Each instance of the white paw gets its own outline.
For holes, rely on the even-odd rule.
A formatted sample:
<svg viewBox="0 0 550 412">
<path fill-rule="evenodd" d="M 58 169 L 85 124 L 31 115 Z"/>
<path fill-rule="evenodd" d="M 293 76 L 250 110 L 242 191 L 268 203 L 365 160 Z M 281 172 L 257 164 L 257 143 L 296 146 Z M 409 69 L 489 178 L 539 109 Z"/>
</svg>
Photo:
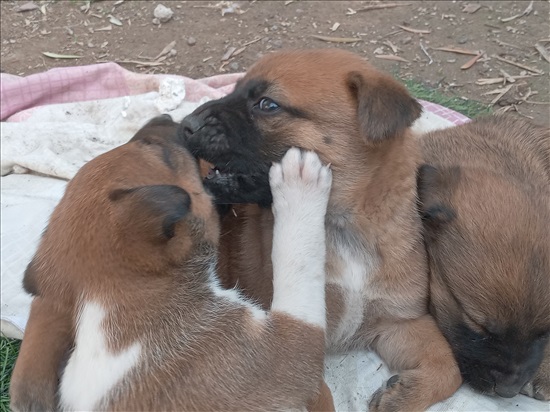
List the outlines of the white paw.
<svg viewBox="0 0 550 412">
<path fill-rule="evenodd" d="M 309 151 L 302 151 L 296 148 L 290 148 L 279 163 L 274 164 L 270 170 L 270 182 L 273 198 L 273 212 L 276 216 L 281 214 L 300 215 L 308 216 L 312 213 L 320 213 L 324 217 L 331 189 L 332 175 L 329 165 L 323 166 L 317 154 Z"/>
</svg>

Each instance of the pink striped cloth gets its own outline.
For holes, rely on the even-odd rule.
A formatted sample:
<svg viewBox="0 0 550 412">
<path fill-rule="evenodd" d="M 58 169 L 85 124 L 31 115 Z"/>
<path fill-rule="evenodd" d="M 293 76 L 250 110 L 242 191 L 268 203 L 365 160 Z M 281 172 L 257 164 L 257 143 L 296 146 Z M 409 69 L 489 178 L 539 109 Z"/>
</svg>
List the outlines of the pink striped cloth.
<svg viewBox="0 0 550 412">
<path fill-rule="evenodd" d="M 167 76 L 181 78 L 185 81 L 186 93 L 185 101 L 196 102 L 204 98 L 216 99 L 222 97 L 233 90 L 235 83 L 243 74 L 224 74 L 196 80 L 187 77 L 171 75 L 155 75 L 134 73 L 114 63 L 103 63 L 94 65 L 59 68 L 52 69 L 45 72 L 22 77 L 0 73 L 0 120 L 21 121 L 28 117 L 28 111 L 35 107 L 51 104 L 77 102 L 104 99 L 145 93 L 158 90 L 160 81 Z M 421 100 L 424 110 L 450 121 L 456 125 L 464 123 L 469 120 L 466 116 L 439 105 Z"/>
</svg>

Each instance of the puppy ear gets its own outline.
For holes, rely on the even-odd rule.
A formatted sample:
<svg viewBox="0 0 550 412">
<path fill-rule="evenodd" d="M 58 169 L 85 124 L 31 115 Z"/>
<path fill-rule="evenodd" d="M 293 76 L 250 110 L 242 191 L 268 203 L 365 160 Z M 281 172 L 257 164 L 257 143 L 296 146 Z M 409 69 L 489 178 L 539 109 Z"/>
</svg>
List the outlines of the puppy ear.
<svg viewBox="0 0 550 412">
<path fill-rule="evenodd" d="M 418 205 L 421 216 L 424 223 L 434 228 L 449 222 L 456 218 L 456 212 L 449 203 L 448 199 L 453 187 L 460 175 L 459 167 L 455 167 L 442 171 L 428 164 L 422 164 L 417 172 Z"/>
<path fill-rule="evenodd" d="M 175 138 L 177 131 L 178 127 L 178 123 L 174 122 L 171 116 L 167 114 L 162 114 L 164 115 L 157 116 L 148 121 L 145 125 L 142 126 L 130 140 L 130 142 L 138 141 L 142 140 L 147 143 L 149 143 L 149 139 L 153 136 L 159 136 L 164 137 L 173 135 Z"/>
<path fill-rule="evenodd" d="M 348 75 L 348 86 L 356 98 L 357 102 L 357 112 L 360 131 L 365 142 L 376 143 L 392 137 L 398 135 L 407 128 L 421 115 L 422 107 L 408 92 L 405 87 L 392 78 L 383 74 L 379 74 L 375 77 L 366 77 L 362 73 L 354 71 Z"/>
<path fill-rule="evenodd" d="M 144 186 L 127 189 L 119 189 L 112 191 L 109 195 L 110 200 L 115 203 L 115 218 L 127 225 L 129 232 L 136 232 L 140 235 L 162 240 L 169 240 L 175 236 L 176 224 L 180 221 L 190 212 L 191 198 L 185 190 L 175 185 L 154 185 L 152 186 Z"/>
</svg>

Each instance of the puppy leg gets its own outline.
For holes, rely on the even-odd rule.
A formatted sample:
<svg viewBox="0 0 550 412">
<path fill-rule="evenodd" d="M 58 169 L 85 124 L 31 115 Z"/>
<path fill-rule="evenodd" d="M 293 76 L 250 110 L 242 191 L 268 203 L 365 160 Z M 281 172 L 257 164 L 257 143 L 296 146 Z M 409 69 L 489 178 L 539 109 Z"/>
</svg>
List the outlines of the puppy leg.
<svg viewBox="0 0 550 412">
<path fill-rule="evenodd" d="M 546 346 L 544 357 L 533 379 L 530 381 L 522 388 L 521 393 L 539 400 L 550 401 L 550 341 Z"/>
<path fill-rule="evenodd" d="M 459 369 L 449 345 L 437 327 L 433 318 L 429 315 L 425 315 L 417 319 L 409 320 L 402 319 L 391 322 L 386 321 L 378 325 L 380 332 L 373 347 L 391 368 L 398 371 L 397 375 L 392 376 L 382 388 L 375 392 L 369 404 L 369 411 L 417 411 L 424 410 L 431 405 L 449 397 L 460 387 L 462 380 Z"/>
<path fill-rule="evenodd" d="M 334 412 L 335 410 L 332 394 L 330 389 L 323 380 L 321 386 L 319 395 L 308 403 L 307 410 L 309 412 Z"/>
<path fill-rule="evenodd" d="M 11 402 L 10 406 L 12 411 L 50 411 L 57 410 L 57 399 L 59 370 L 72 341 L 71 322 L 70 314 L 60 312 L 53 303 L 38 296 L 33 299 L 29 320 L 24 335 L 20 352 L 11 378 L 10 391 Z"/>
<path fill-rule="evenodd" d="M 274 164 L 270 170 L 270 183 L 274 199 L 273 203 L 274 225 L 272 254 L 273 270 L 273 293 L 272 310 L 286 313 L 297 319 L 324 329 L 326 325 L 325 302 L 325 262 L 326 258 L 325 235 L 325 218 L 332 177 L 330 169 L 322 165 L 317 155 L 312 152 L 302 153 L 299 149 L 293 148 L 288 151 L 280 164 Z"/>
</svg>

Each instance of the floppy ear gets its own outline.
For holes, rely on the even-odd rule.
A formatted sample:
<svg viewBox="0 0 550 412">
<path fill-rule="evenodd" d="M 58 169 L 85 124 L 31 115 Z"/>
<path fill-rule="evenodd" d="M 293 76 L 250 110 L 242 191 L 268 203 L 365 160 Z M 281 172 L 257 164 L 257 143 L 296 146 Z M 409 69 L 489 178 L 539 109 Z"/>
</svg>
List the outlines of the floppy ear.
<svg viewBox="0 0 550 412">
<path fill-rule="evenodd" d="M 185 190 L 175 185 L 153 185 L 151 186 L 144 186 L 127 189 L 118 189 L 111 192 L 109 196 L 110 200 L 114 202 L 114 216 L 116 220 L 128 225 L 128 232 L 135 232 L 148 238 L 160 240 L 168 240 L 174 237 L 176 224 L 190 212 L 191 198 Z"/>
<path fill-rule="evenodd" d="M 130 140 L 132 142 L 142 140 L 149 144 L 148 140 L 152 135 L 161 136 L 163 137 L 172 135 L 175 136 L 178 128 L 178 123 L 174 122 L 171 116 L 167 114 L 163 114 L 155 117 L 149 120 L 146 124 L 142 126 Z"/>
<path fill-rule="evenodd" d="M 460 176 L 460 169 L 457 167 L 450 168 L 442 171 L 428 164 L 424 164 L 418 169 L 417 176 L 417 187 L 418 193 L 419 209 L 423 222 L 433 228 L 439 227 L 439 226 L 449 222 L 456 218 L 456 213 L 450 204 L 448 199 L 453 187 L 456 183 Z"/>
<path fill-rule="evenodd" d="M 362 73 L 355 71 L 348 74 L 348 86 L 357 99 L 357 112 L 360 131 L 365 142 L 379 142 L 397 135 L 409 127 L 421 115 L 422 107 L 408 92 L 405 87 L 392 78 L 383 74 L 366 77 Z"/>
</svg>

